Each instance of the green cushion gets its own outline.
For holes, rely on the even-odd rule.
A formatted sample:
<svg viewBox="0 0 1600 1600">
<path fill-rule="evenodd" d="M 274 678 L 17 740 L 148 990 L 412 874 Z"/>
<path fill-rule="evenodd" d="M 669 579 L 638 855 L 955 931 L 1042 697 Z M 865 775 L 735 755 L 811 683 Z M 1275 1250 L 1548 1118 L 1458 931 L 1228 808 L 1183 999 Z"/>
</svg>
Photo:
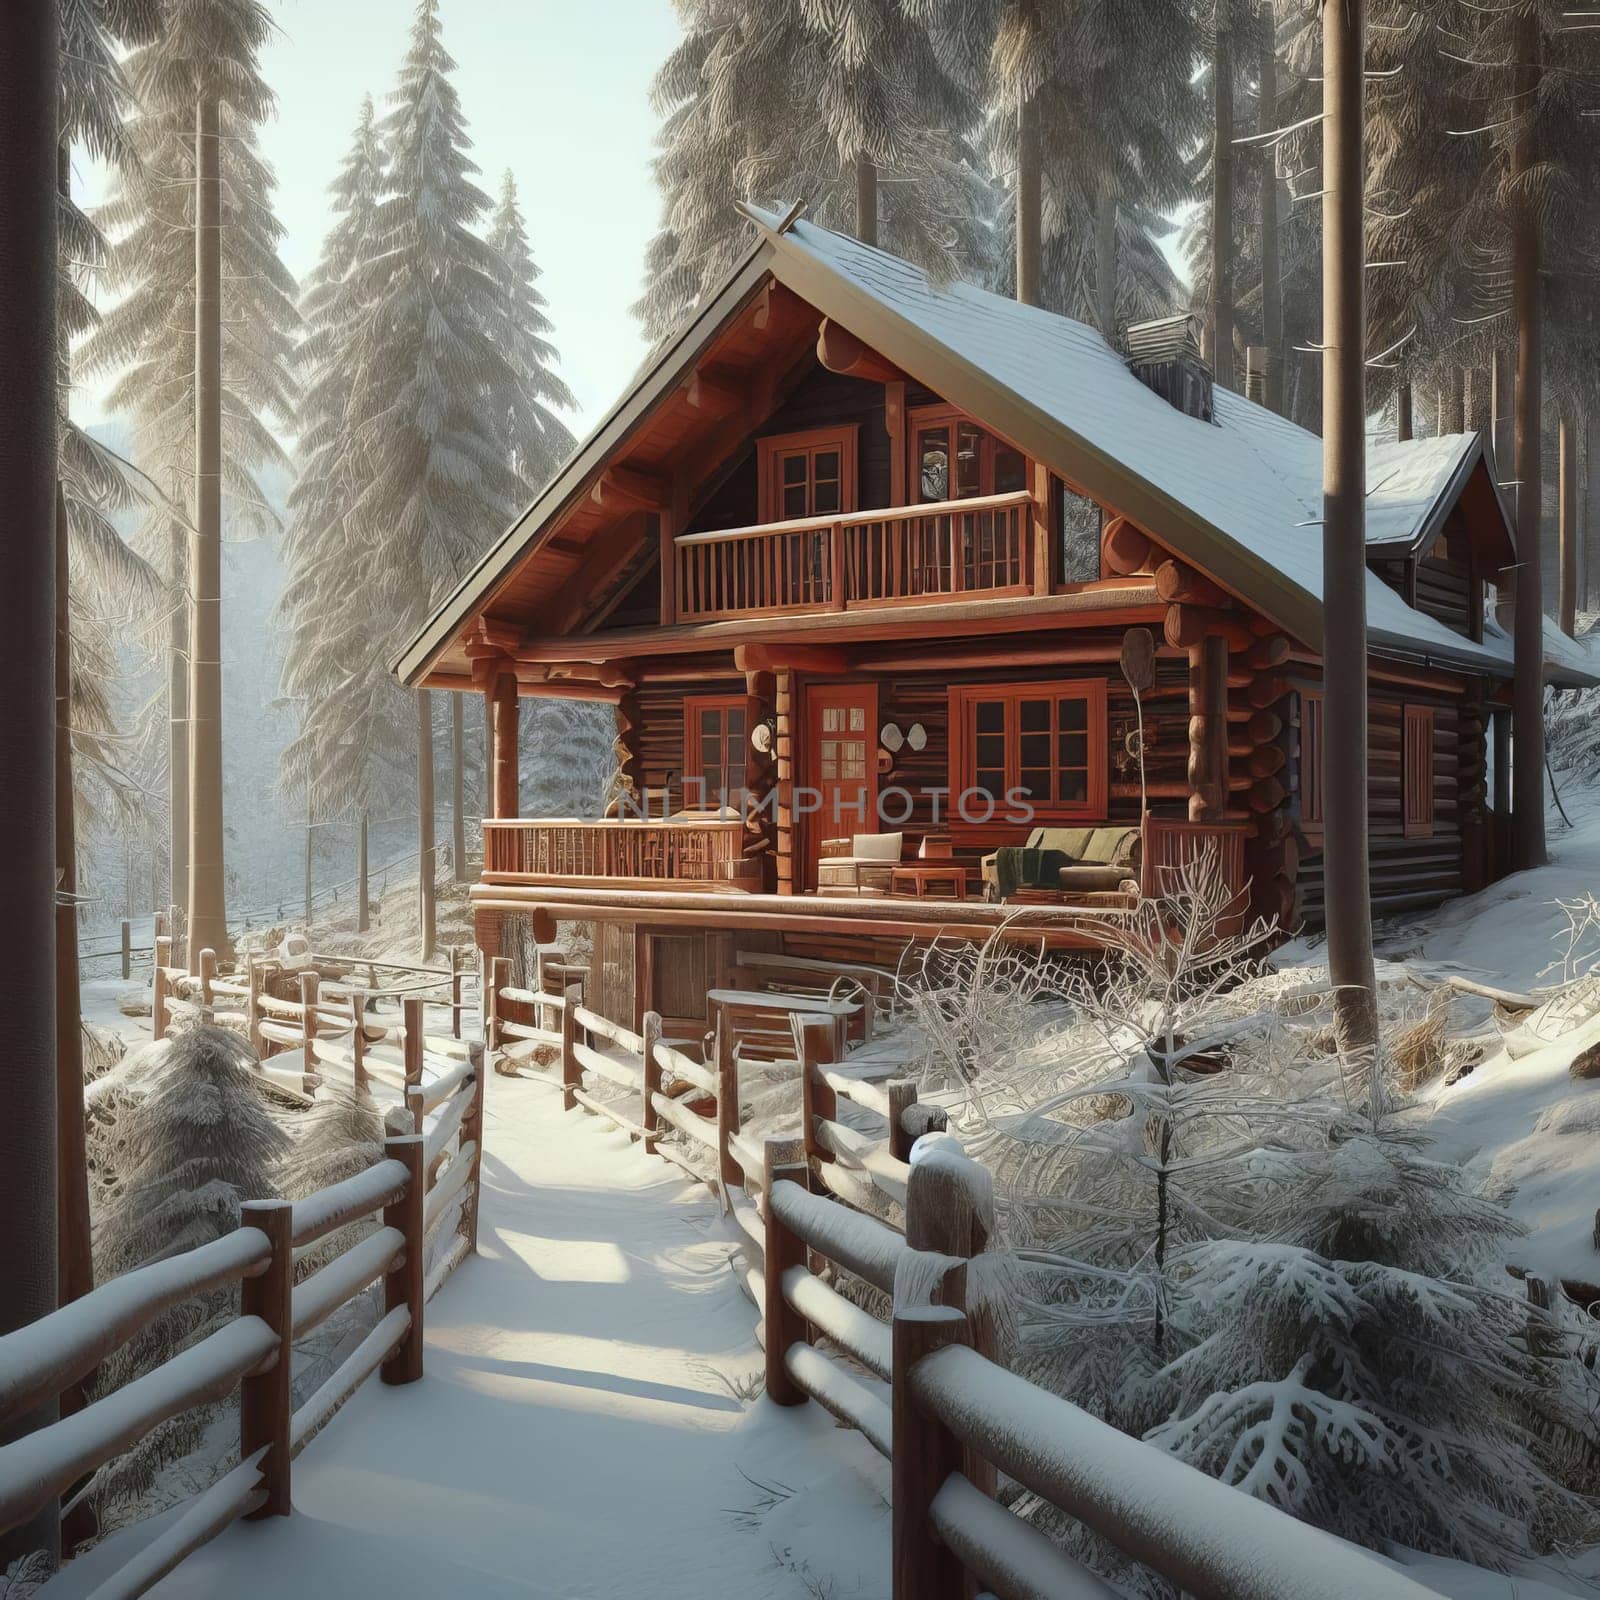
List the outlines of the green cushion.
<svg viewBox="0 0 1600 1600">
<path fill-rule="evenodd" d="M 1091 840 L 1096 830 L 1086 827 L 1040 827 L 1035 829 L 1028 845 L 1033 848 L 1061 850 L 1075 860 L 1081 859 L 1087 851 Z"/>
</svg>

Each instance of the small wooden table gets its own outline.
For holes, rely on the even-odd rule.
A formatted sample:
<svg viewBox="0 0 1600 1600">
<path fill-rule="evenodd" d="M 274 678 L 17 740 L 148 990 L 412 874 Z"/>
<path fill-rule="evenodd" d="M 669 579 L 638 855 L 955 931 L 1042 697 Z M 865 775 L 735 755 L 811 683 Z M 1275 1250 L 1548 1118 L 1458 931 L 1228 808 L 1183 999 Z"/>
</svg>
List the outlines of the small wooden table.
<svg viewBox="0 0 1600 1600">
<path fill-rule="evenodd" d="M 929 898 L 928 890 L 930 885 L 942 884 L 948 886 L 951 900 L 964 900 L 966 896 L 966 868 L 954 862 L 924 862 L 894 866 L 890 878 L 890 892 L 912 895 L 919 899 Z"/>
</svg>

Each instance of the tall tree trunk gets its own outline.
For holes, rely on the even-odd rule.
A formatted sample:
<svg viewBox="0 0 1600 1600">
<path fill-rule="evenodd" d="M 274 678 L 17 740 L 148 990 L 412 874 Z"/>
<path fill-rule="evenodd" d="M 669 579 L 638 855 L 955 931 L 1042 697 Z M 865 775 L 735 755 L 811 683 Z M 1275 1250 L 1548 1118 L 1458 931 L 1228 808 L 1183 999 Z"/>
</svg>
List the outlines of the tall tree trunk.
<svg viewBox="0 0 1600 1600">
<path fill-rule="evenodd" d="M 871 158 L 863 153 L 857 155 L 855 162 L 856 196 L 856 231 L 858 239 L 869 245 L 876 246 L 878 242 L 879 207 L 878 194 L 878 167 Z"/>
<path fill-rule="evenodd" d="M 1538 867 L 1547 859 L 1544 818 L 1545 766 L 1543 664 L 1542 478 L 1542 310 L 1539 281 L 1541 246 L 1538 212 L 1526 195 L 1526 183 L 1539 157 L 1536 121 L 1529 113 L 1517 137 L 1512 154 L 1513 189 L 1523 197 L 1516 205 L 1513 235 L 1513 302 L 1517 331 L 1514 462 L 1518 569 L 1516 590 L 1513 705 L 1513 759 L 1514 861 L 1518 868 Z M 1529 108 L 1535 105 L 1540 78 L 1541 25 L 1539 11 L 1530 7 L 1516 25 L 1516 107 Z"/>
<path fill-rule="evenodd" d="M 1514 456 L 1515 402 L 1517 351 L 1497 349 L 1493 352 L 1489 377 L 1490 440 L 1494 454 L 1496 477 L 1502 483 L 1510 482 L 1515 476 Z"/>
<path fill-rule="evenodd" d="M 1336 1023 L 1341 1046 L 1363 1058 L 1376 1094 L 1377 1019 L 1369 885 L 1367 789 L 1367 627 L 1365 607 L 1365 438 L 1364 161 L 1363 157 L 1365 0 L 1323 0 L 1323 202 L 1324 642 L 1324 877 L 1330 977 L 1336 988 Z"/>
<path fill-rule="evenodd" d="M 1448 371 L 1446 384 L 1441 393 L 1440 412 L 1437 431 L 1442 434 L 1458 434 L 1468 430 L 1467 374 L 1462 367 L 1451 367 Z"/>
<path fill-rule="evenodd" d="M 1413 386 L 1409 380 L 1400 380 L 1396 390 L 1396 440 L 1402 442 L 1411 440 L 1413 436 Z"/>
<path fill-rule="evenodd" d="M 1269 147 L 1264 152 L 1261 185 L 1262 207 L 1262 239 L 1261 244 L 1263 341 L 1267 350 L 1265 381 L 1265 405 L 1282 416 L 1285 407 L 1282 267 L 1281 260 L 1281 200 L 1276 151 Z M 1260 66 L 1260 131 L 1267 132 L 1276 127 L 1278 110 L 1276 27 L 1273 13 L 1269 7 Z"/>
<path fill-rule="evenodd" d="M 1029 96 L 1019 104 L 1015 234 L 1016 256 L 1016 296 L 1019 301 L 1032 305 L 1041 304 L 1042 246 L 1042 156 L 1037 97 Z"/>
<path fill-rule="evenodd" d="M 466 857 L 466 834 L 464 788 L 464 712 L 461 695 L 453 692 L 450 696 L 451 714 L 452 775 L 452 876 L 456 883 L 467 882 Z"/>
<path fill-rule="evenodd" d="M 168 627 L 168 689 L 169 893 L 167 904 L 187 907 L 189 878 L 189 702 L 190 610 L 188 581 L 177 581 L 185 566 L 186 529 L 175 521 L 170 525 L 171 570 L 175 581 Z M 172 929 L 172 937 L 180 938 L 180 930 Z"/>
<path fill-rule="evenodd" d="M 1210 310 L 1211 358 L 1215 382 L 1229 389 L 1235 388 L 1233 279 L 1234 139 L 1232 26 L 1229 0 L 1216 0 L 1216 32 L 1213 65 L 1213 181 L 1211 231 L 1211 263 Z"/>
<path fill-rule="evenodd" d="M 304 921 L 308 934 L 312 923 L 314 890 L 313 885 L 313 849 L 314 829 L 312 809 L 308 799 L 305 833 L 304 858 Z"/>
<path fill-rule="evenodd" d="M 1575 634 L 1579 589 L 1579 536 L 1577 510 L 1577 436 L 1571 415 L 1565 413 L 1559 418 L 1558 466 L 1559 587 L 1558 612 L 1560 627 L 1570 638 Z"/>
<path fill-rule="evenodd" d="M 220 109 L 214 97 L 200 100 L 196 109 L 195 281 L 195 520 L 190 549 L 192 600 L 190 670 L 190 861 L 187 959 L 191 971 L 197 970 L 200 950 L 210 948 L 223 958 L 229 951 L 225 899 L 223 820 L 223 757 L 221 737 L 221 412 L 222 408 L 220 214 Z"/>
<path fill-rule="evenodd" d="M 0 279 L 0 349 L 7 351 L 7 379 L 0 387 L 0 498 L 8 530 L 0 543 L 0 671 L 9 691 L 1 738 L 5 781 L 0 784 L 0 833 L 8 850 L 7 913 L 0 925 L 0 1015 L 5 1016 L 5 1111 L 0 1124 L 0 1335 L 49 1314 L 57 1305 L 56 1073 L 54 767 L 55 512 L 58 463 L 57 326 L 59 18 L 53 0 L 0 6 Z M 58 1550 L 57 1507 L 53 1503 L 27 1523 L 0 1536 L 0 1568 L 27 1550 Z M 1 1443 L 54 1420 L 54 1399 L 0 1428 Z"/>
<path fill-rule="evenodd" d="M 1582 482 L 1584 537 L 1583 577 L 1590 606 L 1600 604 L 1600 405 L 1592 399 L 1587 403 Z"/>
<path fill-rule="evenodd" d="M 1096 313 L 1099 328 L 1107 342 L 1115 346 L 1117 338 L 1116 297 L 1118 260 L 1117 241 L 1117 202 L 1115 194 L 1107 187 L 1101 190 L 1097 198 L 1095 218 L 1095 267 Z"/>
<path fill-rule="evenodd" d="M 432 713 L 430 691 L 416 689 L 419 829 L 419 926 L 422 961 L 431 960 L 436 948 L 434 780 Z"/>
<path fill-rule="evenodd" d="M 369 858 L 368 849 L 368 813 L 364 808 L 359 814 L 358 829 L 357 916 L 356 932 L 367 932 L 370 924 Z"/>
</svg>

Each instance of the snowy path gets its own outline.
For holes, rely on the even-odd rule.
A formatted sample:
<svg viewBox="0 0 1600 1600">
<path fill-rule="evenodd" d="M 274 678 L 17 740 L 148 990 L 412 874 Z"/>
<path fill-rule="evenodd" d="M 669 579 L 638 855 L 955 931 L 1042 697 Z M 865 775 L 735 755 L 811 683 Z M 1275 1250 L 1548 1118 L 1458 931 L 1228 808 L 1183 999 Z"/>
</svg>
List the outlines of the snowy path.
<svg viewBox="0 0 1600 1600">
<path fill-rule="evenodd" d="M 351 1596 L 537 1597 L 541 1600 L 699 1600 L 712 1592 L 752 1600 L 874 1600 L 888 1595 L 887 1477 L 872 1449 L 812 1405 L 789 1411 L 736 1399 L 718 1373 L 742 1379 L 758 1369 L 753 1310 L 728 1271 L 733 1237 L 708 1193 L 579 1112 L 565 1117 L 548 1082 L 495 1078 L 490 1081 L 480 1256 L 463 1264 L 428 1307 L 425 1379 L 404 1389 L 369 1383 L 296 1462 L 293 1517 L 234 1526 L 152 1591 L 166 1599 Z"/>
</svg>

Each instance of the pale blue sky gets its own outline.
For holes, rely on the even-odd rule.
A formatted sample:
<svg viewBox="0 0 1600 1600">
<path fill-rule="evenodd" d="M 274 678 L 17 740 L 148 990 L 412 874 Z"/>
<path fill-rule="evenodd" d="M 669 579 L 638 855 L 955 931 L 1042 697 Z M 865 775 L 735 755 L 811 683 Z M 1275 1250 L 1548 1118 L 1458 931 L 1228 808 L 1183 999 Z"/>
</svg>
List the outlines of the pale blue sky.
<svg viewBox="0 0 1600 1600">
<path fill-rule="evenodd" d="M 649 79 L 680 36 L 670 0 L 441 0 L 445 44 L 459 64 L 455 76 L 484 188 L 493 195 L 507 166 L 517 179 L 565 378 L 581 406 L 571 425 L 580 436 L 601 417 L 646 351 L 628 307 L 641 291 L 644 251 L 657 217 L 657 199 L 648 168 L 657 119 L 648 102 Z M 381 111 L 404 52 L 413 0 L 267 0 L 279 31 L 262 58 L 263 73 L 278 96 L 277 116 L 263 129 L 262 145 L 278 176 L 277 211 L 287 231 L 281 252 L 290 271 L 302 276 L 314 263 L 328 219 L 326 190 L 348 146 L 363 94 L 372 91 Z M 101 176 L 80 162 L 79 186 L 90 201 L 99 197 Z M 85 411 L 92 416 L 99 395 L 79 391 Z"/>
</svg>

